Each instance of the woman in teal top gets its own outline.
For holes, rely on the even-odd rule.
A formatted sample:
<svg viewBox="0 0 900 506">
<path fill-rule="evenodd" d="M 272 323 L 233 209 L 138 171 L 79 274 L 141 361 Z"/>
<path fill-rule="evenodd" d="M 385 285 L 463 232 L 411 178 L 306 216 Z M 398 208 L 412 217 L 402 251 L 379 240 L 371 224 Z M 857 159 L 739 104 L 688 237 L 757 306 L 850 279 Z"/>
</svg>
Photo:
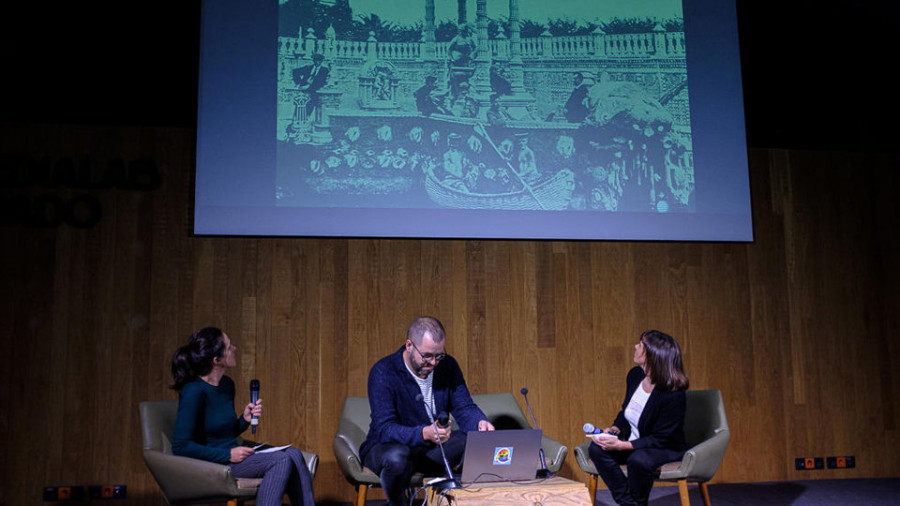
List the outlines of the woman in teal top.
<svg viewBox="0 0 900 506">
<path fill-rule="evenodd" d="M 253 478 L 263 477 L 255 502 L 261 506 L 280 506 L 283 495 L 288 495 L 293 506 L 313 506 L 314 502 L 311 476 L 301 452 L 293 447 L 275 452 L 257 453 L 250 447 L 238 445 L 237 437 L 249 427 L 252 416 L 261 416 L 263 403 L 247 403 L 240 416 L 236 415 L 234 406 L 235 384 L 225 373 L 226 369 L 236 366 L 235 349 L 228 336 L 218 328 L 208 327 L 194 333 L 187 345 L 179 348 L 173 356 L 172 371 L 175 383 L 172 388 L 179 391 L 179 401 L 172 441 L 172 449 L 174 454 L 230 465 L 234 477 Z"/>
</svg>

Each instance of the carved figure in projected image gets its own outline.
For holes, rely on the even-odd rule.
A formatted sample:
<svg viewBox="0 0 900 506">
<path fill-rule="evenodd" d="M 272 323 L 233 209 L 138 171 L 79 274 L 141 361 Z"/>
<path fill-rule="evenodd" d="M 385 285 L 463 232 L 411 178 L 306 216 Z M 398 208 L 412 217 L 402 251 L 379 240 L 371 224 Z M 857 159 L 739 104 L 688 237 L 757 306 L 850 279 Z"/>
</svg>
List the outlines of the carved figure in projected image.
<svg viewBox="0 0 900 506">
<path fill-rule="evenodd" d="M 477 44 L 477 40 L 474 29 L 471 25 L 464 23 L 459 25 L 458 32 L 451 40 L 448 46 L 448 64 L 450 97 L 451 101 L 456 100 L 458 96 L 460 83 L 467 81 L 471 78 L 474 72 L 473 64 L 478 51 Z"/>
<path fill-rule="evenodd" d="M 379 66 L 375 70 L 375 75 L 373 81 L 373 98 L 380 100 L 389 100 L 392 96 L 392 91 L 391 87 L 392 83 L 392 78 L 387 68 Z"/>
<path fill-rule="evenodd" d="M 470 24 L 464 23 L 459 25 L 457 34 L 451 40 L 448 47 L 449 55 L 449 63 L 451 67 L 466 67 L 471 65 L 477 54 L 477 42 L 474 29 Z"/>
<path fill-rule="evenodd" d="M 659 100 L 649 96 L 638 84 L 605 80 L 589 89 L 585 100 L 589 110 L 578 135 L 586 137 L 594 152 L 594 165 L 587 170 L 593 184 L 591 206 L 596 209 L 643 209 L 657 211 L 667 211 L 688 205 L 693 188 L 693 169 L 690 157 L 678 155 L 687 151 L 687 142 L 673 128 L 674 118 Z"/>
</svg>

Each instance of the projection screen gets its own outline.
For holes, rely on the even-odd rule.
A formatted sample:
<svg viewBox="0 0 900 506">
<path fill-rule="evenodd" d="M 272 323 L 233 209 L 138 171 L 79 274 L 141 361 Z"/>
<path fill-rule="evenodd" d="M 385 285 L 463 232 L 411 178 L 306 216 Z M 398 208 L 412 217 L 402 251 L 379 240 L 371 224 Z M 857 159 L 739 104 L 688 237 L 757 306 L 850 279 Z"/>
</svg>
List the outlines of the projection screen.
<svg viewBox="0 0 900 506">
<path fill-rule="evenodd" d="M 728 0 L 281 0 L 208 0 L 202 9 L 194 233 L 210 235 L 745 241 L 753 240 L 735 4 Z"/>
</svg>

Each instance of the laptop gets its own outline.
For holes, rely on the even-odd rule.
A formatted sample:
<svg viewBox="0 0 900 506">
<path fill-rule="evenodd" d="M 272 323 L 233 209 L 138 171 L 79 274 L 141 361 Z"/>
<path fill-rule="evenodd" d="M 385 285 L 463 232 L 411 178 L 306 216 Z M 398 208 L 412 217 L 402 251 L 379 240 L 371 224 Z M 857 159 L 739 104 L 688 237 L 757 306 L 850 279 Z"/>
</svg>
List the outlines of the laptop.
<svg viewBox="0 0 900 506">
<path fill-rule="evenodd" d="M 539 452 L 541 447 L 542 430 L 537 430 L 515 430 L 473 431 L 467 433 L 467 442 L 464 456 L 461 482 L 465 484 L 504 481 L 533 480 L 540 466 Z"/>
</svg>

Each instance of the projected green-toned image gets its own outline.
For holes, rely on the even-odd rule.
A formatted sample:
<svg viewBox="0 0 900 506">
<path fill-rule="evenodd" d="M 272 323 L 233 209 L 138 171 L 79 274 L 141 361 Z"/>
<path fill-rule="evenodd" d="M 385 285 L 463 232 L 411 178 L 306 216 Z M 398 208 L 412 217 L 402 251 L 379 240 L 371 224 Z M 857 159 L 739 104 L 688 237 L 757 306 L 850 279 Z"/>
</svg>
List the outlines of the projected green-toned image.
<svg viewBox="0 0 900 506">
<path fill-rule="evenodd" d="M 299 207 L 424 208 L 620 212 L 690 212 L 695 210 L 694 174 L 682 3 L 674 0 L 281 0 L 279 8 L 276 143 L 276 205 Z"/>
</svg>

